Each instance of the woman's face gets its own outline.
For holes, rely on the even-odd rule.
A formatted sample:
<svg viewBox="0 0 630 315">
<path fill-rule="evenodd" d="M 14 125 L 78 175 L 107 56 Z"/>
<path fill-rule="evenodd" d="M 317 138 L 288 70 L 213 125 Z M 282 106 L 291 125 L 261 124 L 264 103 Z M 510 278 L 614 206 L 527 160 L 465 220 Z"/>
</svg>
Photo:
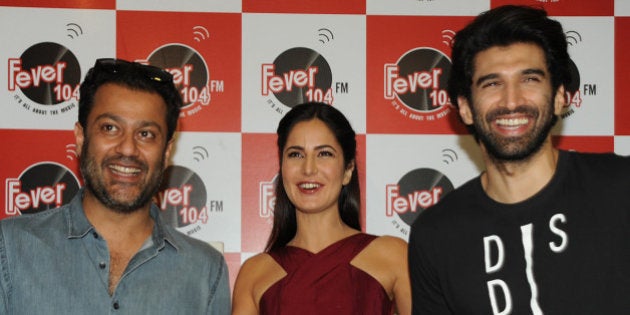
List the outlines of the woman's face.
<svg viewBox="0 0 630 315">
<path fill-rule="evenodd" d="M 351 178 L 355 163 L 350 163 L 347 169 L 344 165 L 343 150 L 331 131 L 319 118 L 297 123 L 290 132 L 282 152 L 282 165 L 281 169 L 284 187 L 288 197 L 298 211 L 306 213 L 314 213 L 326 211 L 338 211 L 338 200 L 342 186 L 348 184 Z"/>
</svg>

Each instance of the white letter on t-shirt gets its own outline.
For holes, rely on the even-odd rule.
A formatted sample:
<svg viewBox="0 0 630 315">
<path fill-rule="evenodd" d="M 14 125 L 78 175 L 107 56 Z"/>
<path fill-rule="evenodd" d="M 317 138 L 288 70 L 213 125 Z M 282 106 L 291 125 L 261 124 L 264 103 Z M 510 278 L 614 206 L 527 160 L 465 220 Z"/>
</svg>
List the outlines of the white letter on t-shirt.
<svg viewBox="0 0 630 315">
<path fill-rule="evenodd" d="M 508 287 L 506 283 L 500 279 L 496 279 L 487 282 L 488 289 L 492 308 L 494 315 L 506 315 L 511 313 L 512 307 L 511 295 Z M 498 286 L 501 290 L 505 298 L 505 307 L 501 312 L 498 308 L 496 296 L 496 292 L 495 288 Z"/>
<path fill-rule="evenodd" d="M 492 236 L 487 236 L 483 238 L 484 244 L 484 253 L 485 265 L 486 273 L 490 273 L 494 272 L 498 270 L 502 267 L 504 259 L 504 251 L 503 244 L 500 238 L 496 235 L 490 235 Z M 497 262 L 493 265 L 491 261 L 491 242 L 493 242 L 496 244 L 497 252 Z"/>
<path fill-rule="evenodd" d="M 568 235 L 562 230 L 557 227 L 557 221 L 564 223 L 566 222 L 566 218 L 564 214 L 559 213 L 552 216 L 549 222 L 549 227 L 552 232 L 557 235 L 562 239 L 560 245 L 553 242 L 549 242 L 549 246 L 552 251 L 556 253 L 561 252 L 565 250 L 568 244 Z"/>
<path fill-rule="evenodd" d="M 526 225 L 521 226 L 522 240 L 526 265 L 526 274 L 528 282 L 530 286 L 531 292 L 530 306 L 532 310 L 532 314 L 537 315 L 541 315 L 543 314 L 538 304 L 537 297 L 537 286 L 534 278 L 533 269 L 533 239 L 532 232 L 533 226 L 531 223 Z"/>
</svg>

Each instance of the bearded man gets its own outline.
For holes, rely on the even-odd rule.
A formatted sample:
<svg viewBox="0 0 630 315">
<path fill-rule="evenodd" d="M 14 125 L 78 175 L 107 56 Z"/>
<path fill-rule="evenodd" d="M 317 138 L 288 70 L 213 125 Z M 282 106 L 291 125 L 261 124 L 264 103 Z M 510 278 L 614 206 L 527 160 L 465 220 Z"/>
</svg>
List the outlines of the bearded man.
<svg viewBox="0 0 630 315">
<path fill-rule="evenodd" d="M 565 103 L 565 88 L 569 82 L 569 57 L 565 35 L 560 23 L 548 17 L 544 10 L 530 7 L 509 5 L 495 8 L 480 15 L 455 36 L 452 56 L 453 64 L 448 86 L 449 95 L 461 118 L 478 140 L 485 167 L 481 174 L 448 194 L 434 206 L 421 213 L 412 225 L 409 246 L 409 263 L 414 314 L 627 314 L 630 309 L 628 290 L 630 286 L 630 159 L 612 154 L 589 154 L 559 150 L 552 145 L 550 132 Z"/>
<path fill-rule="evenodd" d="M 158 189 L 171 152 L 182 102 L 170 73 L 159 68 L 119 59 L 99 59 L 88 72 L 80 88 L 79 117 L 74 130 L 85 185 L 69 204 L 33 215 L 17 217 L 0 221 L 0 314 L 192 314 L 230 314 L 230 298 L 227 267 L 223 256 L 206 243 L 183 235 L 160 220 L 160 209 L 151 202 Z"/>
</svg>

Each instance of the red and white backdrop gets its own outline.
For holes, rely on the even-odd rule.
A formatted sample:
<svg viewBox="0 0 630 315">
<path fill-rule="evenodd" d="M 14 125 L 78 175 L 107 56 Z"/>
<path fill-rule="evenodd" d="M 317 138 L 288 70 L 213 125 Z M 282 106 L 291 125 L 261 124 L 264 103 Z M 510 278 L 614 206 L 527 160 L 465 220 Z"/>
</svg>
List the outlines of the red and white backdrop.
<svg viewBox="0 0 630 315">
<path fill-rule="evenodd" d="M 450 47 L 452 36 L 478 13 L 506 3 L 543 6 L 564 25 L 573 63 L 573 80 L 567 96 L 570 101 L 554 131 L 554 140 L 562 148 L 586 151 L 611 151 L 630 155 L 630 101 L 625 92 L 630 89 L 630 0 L 467 0 L 330 0 L 308 1 L 280 0 L 197 0 L 179 1 L 157 0 L 0 0 L 0 88 L 0 137 L 4 151 L 0 156 L 0 178 L 5 182 L 0 197 L 0 218 L 42 211 L 67 203 L 82 184 L 72 130 L 77 117 L 77 85 L 97 58 L 114 57 L 150 63 L 171 70 L 185 101 L 176 150 L 157 199 L 167 221 L 185 234 L 207 241 L 222 242 L 233 282 L 242 261 L 263 249 L 272 221 L 273 185 L 278 169 L 274 130 L 282 116 L 295 104 L 308 100 L 325 101 L 345 113 L 358 133 L 358 159 L 362 188 L 364 229 L 370 233 L 395 235 L 407 240 L 410 224 L 421 211 L 480 172 L 481 164 L 477 147 L 458 119 L 445 93 L 445 83 L 450 71 Z"/>
</svg>

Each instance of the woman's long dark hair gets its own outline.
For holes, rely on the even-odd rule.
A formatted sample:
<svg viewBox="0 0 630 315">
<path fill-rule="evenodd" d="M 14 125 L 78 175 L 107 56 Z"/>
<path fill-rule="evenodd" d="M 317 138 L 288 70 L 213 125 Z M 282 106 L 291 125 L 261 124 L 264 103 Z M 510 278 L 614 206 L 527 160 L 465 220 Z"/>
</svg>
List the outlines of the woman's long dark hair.
<svg viewBox="0 0 630 315">
<path fill-rule="evenodd" d="M 294 238 L 297 230 L 296 209 L 289 199 L 284 188 L 282 176 L 283 151 L 289 134 L 297 123 L 317 119 L 321 121 L 331 130 L 342 149 L 345 167 L 349 168 L 353 162 L 355 165 L 350 182 L 342 187 L 338 201 L 339 214 L 343 222 L 354 229 L 361 230 L 359 214 L 360 210 L 360 191 L 358 175 L 358 168 L 356 164 L 356 142 L 355 133 L 346 117 L 337 109 L 325 103 L 310 102 L 302 104 L 296 106 L 285 115 L 280 122 L 277 131 L 277 143 L 280 168 L 275 184 L 276 201 L 274 208 L 274 223 L 265 250 L 270 251 L 284 246 Z"/>
</svg>

